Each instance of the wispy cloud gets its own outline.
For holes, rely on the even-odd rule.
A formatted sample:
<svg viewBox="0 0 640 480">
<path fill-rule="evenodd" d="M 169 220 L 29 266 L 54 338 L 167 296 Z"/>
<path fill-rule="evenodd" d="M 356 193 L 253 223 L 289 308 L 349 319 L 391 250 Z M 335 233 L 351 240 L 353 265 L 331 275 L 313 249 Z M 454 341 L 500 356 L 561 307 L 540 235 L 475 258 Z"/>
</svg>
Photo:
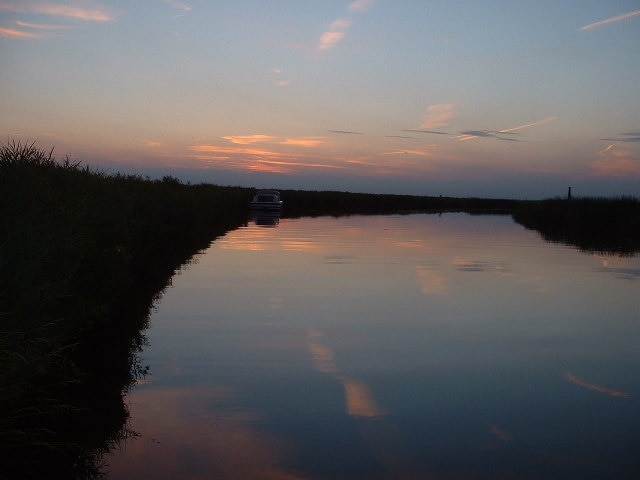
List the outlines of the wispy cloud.
<svg viewBox="0 0 640 480">
<path fill-rule="evenodd" d="M 165 147 L 166 145 L 165 143 L 160 141 L 147 139 L 142 141 L 142 144 L 147 147 L 152 148 L 156 148 Z"/>
<path fill-rule="evenodd" d="M 305 147 L 314 147 L 320 145 L 324 143 L 323 137 L 297 137 L 293 138 L 288 138 L 278 143 L 284 145 L 289 145 Z"/>
<path fill-rule="evenodd" d="M 21 21 L 15 21 L 16 25 L 22 27 L 34 29 L 39 30 L 46 30 L 50 31 L 55 30 L 64 30 L 74 28 L 70 26 L 64 25 L 42 24 L 33 23 Z"/>
<path fill-rule="evenodd" d="M 634 131 L 632 132 L 620 133 L 618 138 L 605 138 L 601 140 L 619 142 L 629 142 L 631 143 L 640 142 L 640 131 Z"/>
<path fill-rule="evenodd" d="M 361 12 L 369 10 L 372 7 L 376 0 L 354 0 L 348 7 L 348 11 L 353 12 Z"/>
<path fill-rule="evenodd" d="M 449 135 L 449 133 L 445 132 L 429 130 L 419 129 L 404 129 L 401 131 L 408 132 L 421 133 L 426 134 L 445 135 Z M 408 138 L 410 137 L 406 137 L 404 138 Z"/>
<path fill-rule="evenodd" d="M 347 32 L 353 24 L 353 20 L 349 17 L 339 17 L 331 23 L 326 31 L 322 33 L 316 47 L 317 52 L 321 52 L 331 50 L 337 46 L 345 37 Z M 348 12 L 353 13 L 360 13 L 369 10 L 375 2 L 375 0 L 353 0 L 347 7 Z"/>
<path fill-rule="evenodd" d="M 598 155 L 603 155 L 605 154 L 616 146 L 615 144 L 611 144 L 602 150 L 598 152 Z"/>
<path fill-rule="evenodd" d="M 202 163 L 204 167 L 212 166 L 247 172 L 265 172 L 285 174 L 292 174 L 310 170 L 330 170 L 343 169 L 346 167 L 330 162 L 325 162 L 319 159 L 298 153 L 289 153 L 267 148 L 259 148 L 243 145 L 230 145 L 200 144 L 190 146 L 194 158 Z"/>
<path fill-rule="evenodd" d="M 40 1 L 33 0 L 11 1 L 0 1 L 0 11 L 7 11 L 15 13 L 33 15 L 46 15 L 67 20 L 78 20 L 86 22 L 108 22 L 113 20 L 113 16 L 106 7 L 98 4 L 85 2 L 77 5 L 69 4 L 61 4 L 44 0 Z M 75 28 L 68 25 L 57 25 L 31 22 L 18 20 L 14 22 L 15 27 L 0 27 L 0 37 L 29 40 L 46 38 L 61 35 L 57 31 Z"/>
<path fill-rule="evenodd" d="M 312 169 L 333 170 L 346 168 L 334 159 L 326 159 L 314 149 L 324 143 L 324 137 L 279 137 L 262 134 L 251 135 L 232 135 L 221 137 L 228 143 L 206 143 L 191 145 L 189 148 L 194 158 L 203 163 L 203 167 L 210 166 L 221 167 L 236 170 L 254 172 L 266 172 L 288 174 L 298 173 Z"/>
<path fill-rule="evenodd" d="M 0 37 L 4 38 L 27 39 L 38 39 L 43 38 L 50 35 L 42 33 L 30 32 L 18 29 L 12 28 L 0 27 Z"/>
<path fill-rule="evenodd" d="M 632 396 L 625 392 L 608 388 L 597 384 L 591 383 L 568 372 L 567 371 L 564 375 L 567 380 L 572 383 L 586 388 L 594 391 L 606 394 L 611 396 L 618 397 L 629 398 Z"/>
<path fill-rule="evenodd" d="M 105 6 L 92 2 L 85 2 L 73 4 L 64 4 L 43 0 L 21 0 L 19 1 L 0 1 L 0 10 L 4 10 L 19 13 L 39 14 L 85 21 L 98 22 L 108 22 L 113 20 L 114 16 Z"/>
<path fill-rule="evenodd" d="M 423 129 L 431 129 L 444 127 L 449 125 L 450 121 L 455 117 L 455 110 L 458 104 L 454 103 L 444 103 L 440 104 L 435 104 L 428 107 L 425 119 L 420 128 Z"/>
<path fill-rule="evenodd" d="M 271 141 L 276 138 L 268 135 L 258 134 L 252 135 L 228 136 L 221 137 L 232 143 L 244 145 L 258 143 L 262 143 Z"/>
<path fill-rule="evenodd" d="M 61 35 L 60 31 L 72 29 L 76 27 L 64 25 L 42 24 L 20 21 L 16 21 L 15 24 L 20 28 L 8 28 L 0 27 L 0 37 L 22 39 L 39 39 Z"/>
<path fill-rule="evenodd" d="M 251 135 L 222 136 L 222 138 L 236 145 L 249 145 L 261 143 L 296 146 L 305 147 L 314 147 L 324 143 L 324 137 L 290 137 L 283 139 L 269 135 L 259 134 L 255 134 Z"/>
<path fill-rule="evenodd" d="M 402 155 L 408 155 L 428 157 L 432 156 L 433 153 L 422 150 L 405 149 L 403 150 L 384 152 L 377 154 L 379 156 Z"/>
<path fill-rule="evenodd" d="M 281 88 L 284 87 L 291 85 L 291 81 L 287 79 L 281 79 L 275 81 L 274 85 Z M 282 75 L 282 73 L 281 69 L 276 67 L 272 69 L 272 73 L 278 76 Z"/>
<path fill-rule="evenodd" d="M 481 137 L 487 137 L 496 138 L 500 140 L 518 141 L 515 139 L 505 138 L 500 135 L 513 134 L 512 132 L 519 130 L 536 126 L 552 122 L 558 119 L 555 117 L 548 117 L 544 119 L 536 122 L 530 123 L 496 131 L 488 130 L 472 130 L 462 131 L 458 137 L 459 141 L 466 141 Z"/>
<path fill-rule="evenodd" d="M 164 2 L 174 8 L 181 10 L 185 12 L 190 12 L 192 9 L 192 7 L 183 3 L 173 0 L 164 0 Z"/>
<path fill-rule="evenodd" d="M 350 131 L 344 130 L 328 130 L 329 132 L 337 134 L 356 135 L 363 135 L 363 133 L 361 132 Z"/>
<path fill-rule="evenodd" d="M 318 43 L 317 48 L 318 51 L 324 51 L 333 49 L 344 37 L 352 22 L 350 19 L 344 18 L 339 18 L 331 23 L 327 31 L 322 34 Z"/>
<path fill-rule="evenodd" d="M 540 125 L 552 122 L 558 119 L 555 117 L 551 116 L 553 117 L 548 117 L 542 120 L 535 122 L 518 126 L 507 129 L 500 130 L 499 133 L 506 133 L 522 129 Z"/>
<path fill-rule="evenodd" d="M 481 137 L 486 138 L 495 138 L 499 140 L 506 141 L 520 141 L 514 138 L 505 138 L 500 135 L 505 134 L 515 135 L 509 132 L 498 131 L 482 130 L 465 130 L 467 131 L 462 131 L 458 137 L 459 141 L 465 141 Z"/>
<path fill-rule="evenodd" d="M 640 10 L 636 10 L 631 12 L 630 12 L 613 17 L 593 23 L 580 27 L 578 31 L 584 31 L 593 29 L 601 27 L 622 21 L 635 16 L 640 15 Z"/>
</svg>

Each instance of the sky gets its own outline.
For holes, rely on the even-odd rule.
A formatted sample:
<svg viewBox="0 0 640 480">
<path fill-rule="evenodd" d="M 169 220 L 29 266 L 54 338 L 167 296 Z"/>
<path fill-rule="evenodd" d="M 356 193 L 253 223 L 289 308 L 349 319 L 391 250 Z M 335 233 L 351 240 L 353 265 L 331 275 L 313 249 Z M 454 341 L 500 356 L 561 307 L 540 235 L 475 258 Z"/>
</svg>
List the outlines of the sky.
<svg viewBox="0 0 640 480">
<path fill-rule="evenodd" d="M 570 185 L 575 196 L 640 196 L 640 1 L 594 0 L 321 0 L 134 0 L 0 0 L 0 141 L 31 142 L 101 171 L 139 174 L 155 179 L 169 174 L 185 182 L 269 188 L 532 199 L 565 196 Z"/>
</svg>

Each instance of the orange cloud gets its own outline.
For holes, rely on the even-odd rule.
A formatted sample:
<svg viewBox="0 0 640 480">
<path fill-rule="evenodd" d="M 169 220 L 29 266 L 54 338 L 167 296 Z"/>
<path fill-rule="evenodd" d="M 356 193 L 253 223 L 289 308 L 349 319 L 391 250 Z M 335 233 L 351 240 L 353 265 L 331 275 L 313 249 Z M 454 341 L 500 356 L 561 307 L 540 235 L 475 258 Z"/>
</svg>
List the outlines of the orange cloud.
<svg viewBox="0 0 640 480">
<path fill-rule="evenodd" d="M 145 140 L 141 143 L 143 143 L 143 145 L 147 147 L 154 148 L 164 147 L 166 144 L 163 142 L 152 140 Z"/>
<path fill-rule="evenodd" d="M 253 135 L 235 136 L 229 136 L 221 137 L 235 144 L 249 144 L 267 142 L 273 139 L 274 137 L 268 135 L 258 134 Z"/>
<path fill-rule="evenodd" d="M 40 30 L 60 30 L 69 29 L 73 27 L 60 25 L 42 24 L 31 23 L 22 21 L 16 21 L 15 23 L 22 27 Z"/>
<path fill-rule="evenodd" d="M 279 144 L 286 145 L 292 145 L 304 147 L 314 147 L 324 143 L 323 137 L 300 137 L 298 138 L 288 138 Z"/>
<path fill-rule="evenodd" d="M 42 0 L 23 0 L 19 2 L 0 2 L 0 9 L 6 10 L 19 13 L 31 13 L 62 17 L 85 21 L 102 22 L 108 22 L 114 19 L 113 15 L 104 6 L 97 4 L 92 8 L 61 4 Z"/>
<path fill-rule="evenodd" d="M 0 27 L 0 37 L 5 38 L 28 39 L 38 39 L 46 37 L 48 35 L 40 33 L 26 32 L 22 30 L 14 29 L 10 28 Z"/>
<path fill-rule="evenodd" d="M 304 160 L 304 156 L 297 153 L 284 153 L 271 150 L 256 148 L 206 144 L 190 146 L 190 150 L 196 153 L 195 158 L 201 161 L 222 164 L 227 168 L 248 171 L 255 171 L 287 174 L 309 169 L 344 169 L 344 166 L 329 162 L 324 163 L 314 159 Z"/>
<path fill-rule="evenodd" d="M 191 150 L 203 153 L 230 153 L 250 155 L 279 156 L 278 153 L 267 150 L 252 148 L 244 148 L 221 146 L 209 144 L 207 145 L 195 145 L 190 147 Z M 232 143 L 238 143 L 237 141 Z M 247 142 L 246 144 L 252 142 Z"/>
</svg>

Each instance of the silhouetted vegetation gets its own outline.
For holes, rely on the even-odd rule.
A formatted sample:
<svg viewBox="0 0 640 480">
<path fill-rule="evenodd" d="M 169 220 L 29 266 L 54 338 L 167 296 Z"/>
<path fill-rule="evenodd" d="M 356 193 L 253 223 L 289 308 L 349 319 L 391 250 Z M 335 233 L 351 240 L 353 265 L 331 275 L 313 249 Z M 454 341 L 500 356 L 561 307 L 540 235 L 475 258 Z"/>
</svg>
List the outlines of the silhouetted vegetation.
<svg viewBox="0 0 640 480">
<path fill-rule="evenodd" d="M 54 471 L 57 478 L 95 478 L 100 476 L 100 456 L 128 435 L 126 406 L 122 400 L 128 389 L 145 370 L 137 361 L 151 306 L 179 268 L 220 235 L 245 223 L 253 189 L 207 185 L 186 185 L 170 175 L 158 180 L 94 171 L 68 159 L 56 160 L 52 151 L 44 151 L 31 144 L 12 142 L 0 148 L 0 478 L 49 478 Z M 629 253 L 638 249 L 640 211 L 637 199 L 520 202 L 515 200 L 362 194 L 344 192 L 283 190 L 284 216 L 300 216 L 432 212 L 511 213 L 520 224 L 541 231 L 548 240 L 574 243 L 582 248 Z"/>
<path fill-rule="evenodd" d="M 520 202 L 513 212 L 514 220 L 529 229 L 536 229 L 546 241 L 571 244 L 585 251 L 630 255 L 640 251 L 640 202 L 637 198 L 622 197 L 620 198 L 575 198 L 571 200 L 555 199 L 540 201 Z"/>
<path fill-rule="evenodd" d="M 448 212 L 489 213 L 510 213 L 516 204 L 517 200 L 417 196 L 407 195 L 373 194 L 330 191 L 316 191 L 282 190 L 281 194 L 285 202 L 283 216 L 290 217 L 327 215 L 372 214 L 407 213 L 425 212 L 432 213 Z"/>
<path fill-rule="evenodd" d="M 125 434 L 126 409 L 121 398 L 141 367 L 135 365 L 135 353 L 143 341 L 141 334 L 153 298 L 166 286 L 175 269 L 225 231 L 239 226 L 246 213 L 248 189 L 202 185 L 183 185 L 171 177 L 154 182 L 136 176 L 110 175 L 93 171 L 67 159 L 56 161 L 51 152 L 42 151 L 32 144 L 9 143 L 0 150 L 0 478 L 47 478 L 56 471 L 56 478 L 90 477 L 97 473 L 96 464 L 100 453 Z"/>
</svg>

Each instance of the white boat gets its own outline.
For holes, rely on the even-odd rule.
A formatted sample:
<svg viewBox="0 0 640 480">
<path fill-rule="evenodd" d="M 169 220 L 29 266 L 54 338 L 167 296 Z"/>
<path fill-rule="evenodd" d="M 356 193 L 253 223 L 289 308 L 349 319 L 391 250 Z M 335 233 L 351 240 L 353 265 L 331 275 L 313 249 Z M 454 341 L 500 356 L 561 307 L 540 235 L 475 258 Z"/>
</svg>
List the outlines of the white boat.
<svg viewBox="0 0 640 480">
<path fill-rule="evenodd" d="M 250 203 L 250 208 L 257 210 L 278 210 L 278 211 L 282 208 L 283 202 L 280 198 L 280 193 L 275 190 L 258 190 Z"/>
</svg>

